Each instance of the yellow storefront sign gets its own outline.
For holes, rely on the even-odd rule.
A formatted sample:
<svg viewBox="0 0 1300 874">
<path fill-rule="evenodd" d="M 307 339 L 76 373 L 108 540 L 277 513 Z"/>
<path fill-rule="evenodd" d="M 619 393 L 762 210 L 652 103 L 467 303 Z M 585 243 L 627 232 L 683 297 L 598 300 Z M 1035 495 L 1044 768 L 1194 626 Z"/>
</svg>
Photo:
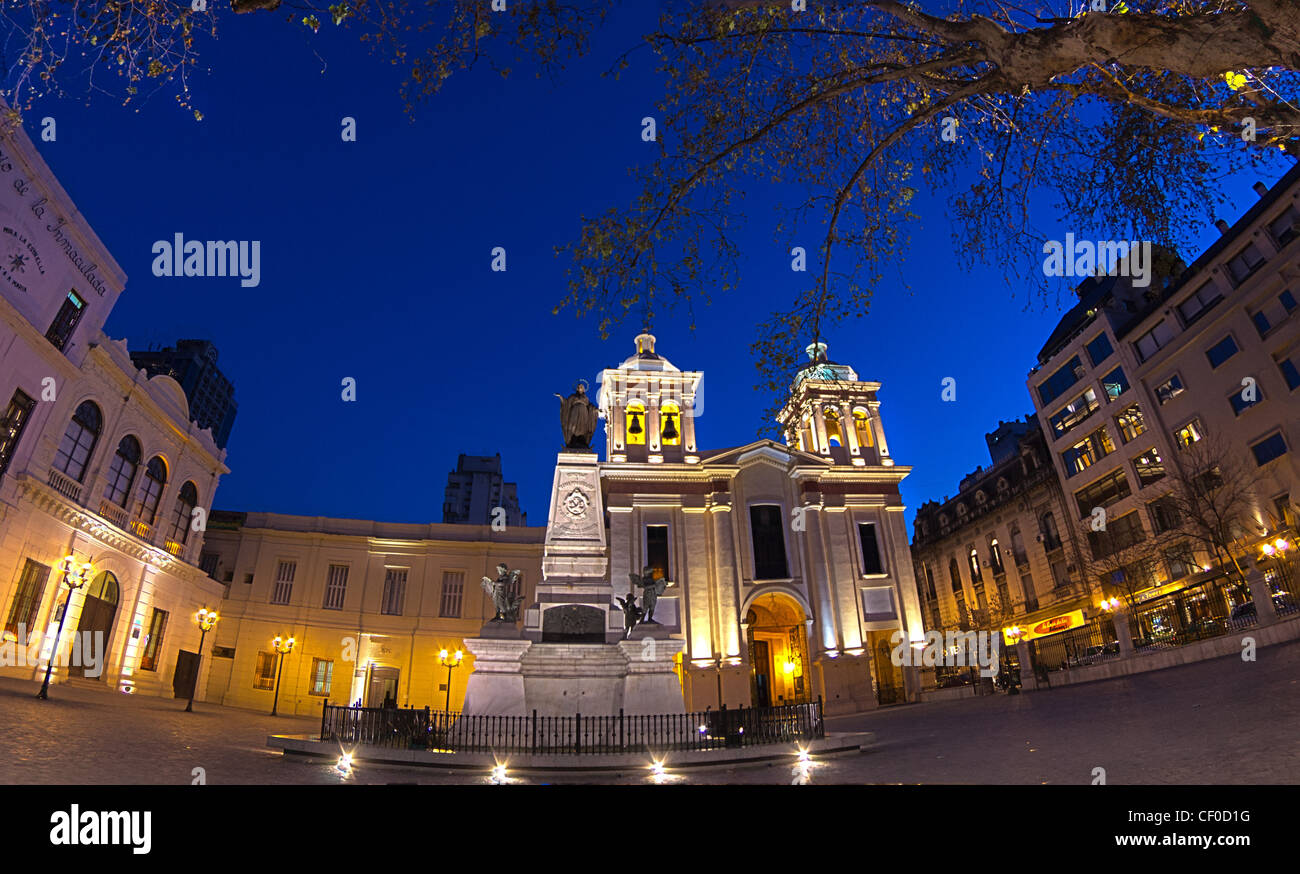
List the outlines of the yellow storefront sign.
<svg viewBox="0 0 1300 874">
<path fill-rule="evenodd" d="M 1004 629 L 1004 639 L 1009 645 L 1051 635 L 1081 626 L 1085 623 L 1082 609 L 1045 619 L 1034 623 L 1026 628 L 1020 628 L 1018 636 L 1011 634 L 1011 629 Z"/>
</svg>

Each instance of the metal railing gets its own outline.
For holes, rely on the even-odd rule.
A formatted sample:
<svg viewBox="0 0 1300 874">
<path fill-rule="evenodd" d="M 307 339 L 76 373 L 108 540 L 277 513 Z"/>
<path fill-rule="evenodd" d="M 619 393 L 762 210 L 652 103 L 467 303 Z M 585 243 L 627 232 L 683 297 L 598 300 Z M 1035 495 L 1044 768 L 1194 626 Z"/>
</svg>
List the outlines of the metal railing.
<svg viewBox="0 0 1300 874">
<path fill-rule="evenodd" d="M 746 707 L 679 714 L 640 715 L 564 716 L 489 716 L 423 709 L 376 708 L 323 704 L 320 739 L 348 743 L 443 751 L 582 755 L 724 749 L 811 740 L 825 736 L 821 697 L 813 702 L 772 707 Z"/>
</svg>

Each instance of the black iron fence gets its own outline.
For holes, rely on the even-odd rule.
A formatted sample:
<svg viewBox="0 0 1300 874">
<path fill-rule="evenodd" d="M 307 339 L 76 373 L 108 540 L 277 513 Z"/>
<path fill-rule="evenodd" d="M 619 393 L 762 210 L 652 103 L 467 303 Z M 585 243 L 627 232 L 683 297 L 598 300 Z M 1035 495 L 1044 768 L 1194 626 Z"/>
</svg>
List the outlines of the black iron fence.
<svg viewBox="0 0 1300 874">
<path fill-rule="evenodd" d="M 557 754 L 604 754 L 719 749 L 812 740 L 825 737 L 821 697 L 813 702 L 772 707 L 726 709 L 685 714 L 587 716 L 513 716 L 470 715 L 425 709 L 372 708 L 323 704 L 320 739 L 346 743 L 461 752 Z"/>
<path fill-rule="evenodd" d="M 1040 675 L 1049 672 L 1089 666 L 1119 658 L 1120 650 L 1112 615 L 1103 614 L 1088 621 L 1080 627 L 1030 641 L 1035 666 Z"/>
</svg>

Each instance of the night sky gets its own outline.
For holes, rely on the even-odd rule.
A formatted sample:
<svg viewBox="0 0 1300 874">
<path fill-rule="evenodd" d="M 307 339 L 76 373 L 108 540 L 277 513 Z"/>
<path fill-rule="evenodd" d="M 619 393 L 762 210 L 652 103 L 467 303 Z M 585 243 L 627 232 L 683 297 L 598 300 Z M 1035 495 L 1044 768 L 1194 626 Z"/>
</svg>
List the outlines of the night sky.
<svg viewBox="0 0 1300 874">
<path fill-rule="evenodd" d="M 554 396 L 628 357 L 641 324 L 627 322 L 602 343 L 595 322 L 551 311 L 564 295 L 567 262 L 552 251 L 577 236 L 580 218 L 629 201 L 635 193 L 626 168 L 651 159 L 656 146 L 640 141 L 641 125 L 660 89 L 644 50 L 619 82 L 599 75 L 654 24 L 654 4 L 631 4 L 608 20 L 590 54 L 551 82 L 519 64 L 508 80 L 486 67 L 454 79 L 411 123 L 402 111 L 397 70 L 327 23 L 315 38 L 276 15 L 230 16 L 190 82 L 202 122 L 161 95 L 137 110 L 100 95 L 41 100 L 24 118 L 28 133 L 129 278 L 105 329 L 137 350 L 186 338 L 210 338 L 220 348 L 220 368 L 235 383 L 238 411 L 216 508 L 413 522 L 440 521 L 445 478 L 459 453 L 500 455 L 532 524 L 544 524 L 560 432 Z M 1033 409 L 1024 382 L 1038 349 L 1073 296 L 1063 279 L 1059 302 L 1008 289 L 1000 273 L 959 270 L 942 192 L 921 192 L 909 259 L 897 270 L 911 287 L 878 294 L 869 313 L 827 336 L 830 357 L 879 382 L 886 435 L 897 463 L 915 467 L 902 486 L 909 521 L 920 503 L 955 493 L 960 477 L 988 461 L 984 433 Z M 680 368 L 704 370 L 704 412 L 696 427 L 701 450 L 757 440 L 764 403 L 748 348 L 758 320 L 792 301 L 806 276 L 790 272 L 788 249 L 774 238 L 773 194 L 757 187 L 749 198 L 740 290 L 697 310 L 694 333 L 684 313 L 657 319 L 658 350 Z M 178 233 L 197 240 L 261 240 L 261 286 L 244 289 L 237 278 L 154 278 L 151 246 Z M 1243 178 L 1231 190 L 1239 209 L 1223 216 L 1233 222 L 1255 197 Z M 58 141 L 40 142 L 40 118 L 57 118 Z M 489 270 L 494 246 L 508 249 L 507 272 Z M 957 402 L 940 401 L 940 381 L 957 377 Z M 342 117 L 357 119 L 357 142 L 340 140 Z M 357 402 L 340 399 L 344 377 L 357 379 Z M 819 244 L 818 224 L 801 240 L 812 256 Z"/>
</svg>

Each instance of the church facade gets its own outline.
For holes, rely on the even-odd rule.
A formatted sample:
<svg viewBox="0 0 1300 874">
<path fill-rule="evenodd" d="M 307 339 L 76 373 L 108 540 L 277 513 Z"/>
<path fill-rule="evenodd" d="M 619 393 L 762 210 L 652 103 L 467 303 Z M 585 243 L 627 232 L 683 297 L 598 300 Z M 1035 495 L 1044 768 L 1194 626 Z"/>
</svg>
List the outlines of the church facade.
<svg viewBox="0 0 1300 874">
<path fill-rule="evenodd" d="M 628 593 L 631 575 L 647 568 L 667 582 L 656 620 L 679 628 L 685 644 L 680 667 L 686 709 L 771 705 L 822 699 L 828 713 L 849 712 L 915 698 L 917 681 L 912 669 L 897 666 L 891 657 L 900 629 L 909 640 L 921 637 L 921 621 L 898 485 L 911 469 L 894 463 L 879 413 L 878 383 L 860 380 L 851 367 L 827 360 L 825 344 L 809 346 L 810 361 L 796 374 L 790 399 L 778 417 L 785 441 L 761 440 L 744 446 L 716 449 L 701 445 L 694 414 L 703 374 L 679 369 L 655 351 L 655 337 L 642 333 L 633 356 L 602 373 L 599 403 L 607 440 L 600 475 L 608 523 L 609 575 L 616 597 Z"/>
</svg>

